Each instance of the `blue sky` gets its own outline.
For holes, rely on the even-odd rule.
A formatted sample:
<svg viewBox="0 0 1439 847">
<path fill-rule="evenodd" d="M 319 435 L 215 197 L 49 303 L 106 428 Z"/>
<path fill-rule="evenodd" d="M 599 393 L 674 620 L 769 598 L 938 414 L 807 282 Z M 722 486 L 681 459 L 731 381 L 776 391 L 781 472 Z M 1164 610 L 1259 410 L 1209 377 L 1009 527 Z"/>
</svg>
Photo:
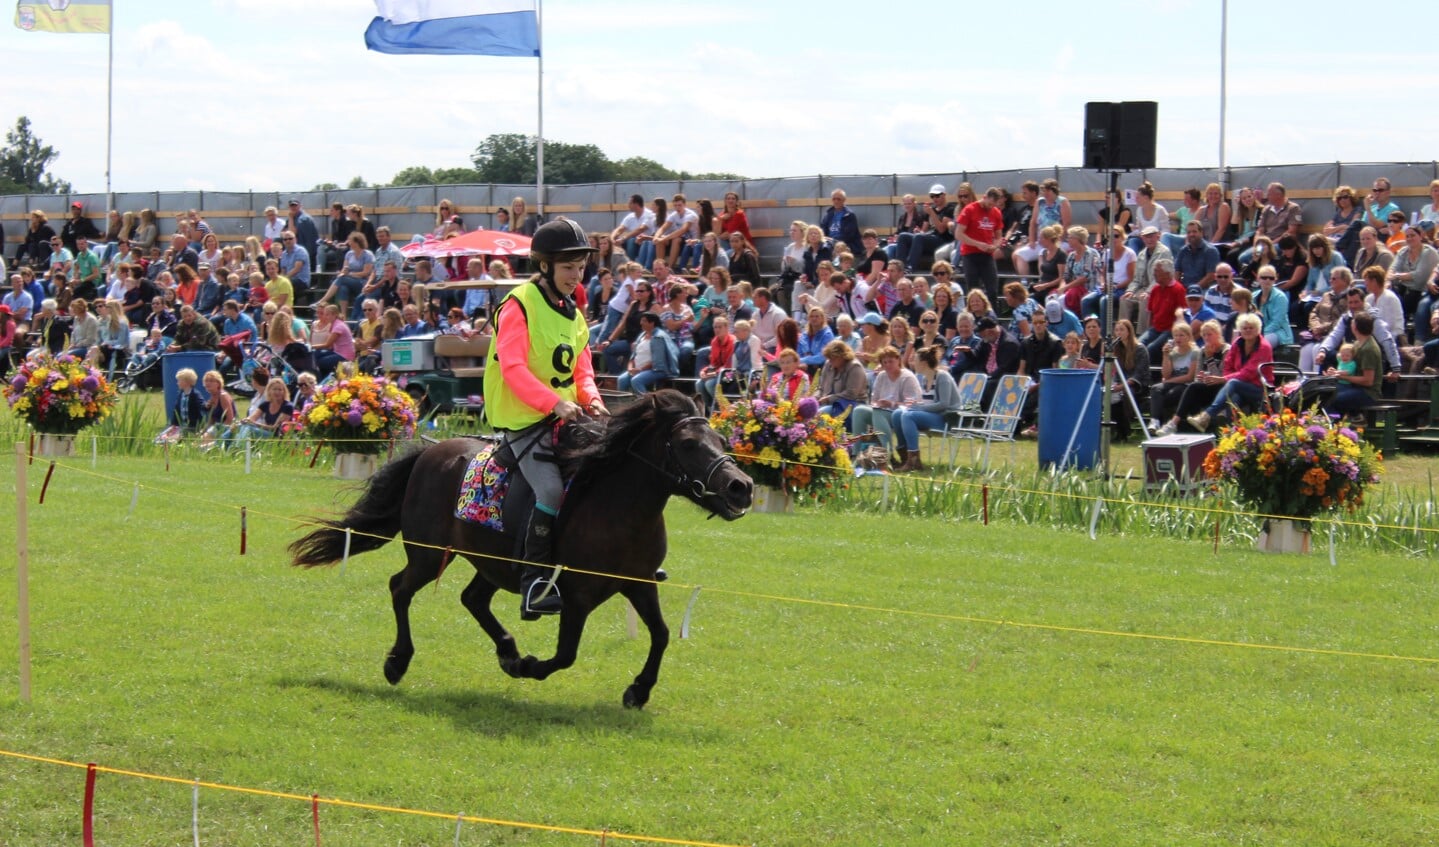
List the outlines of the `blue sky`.
<svg viewBox="0 0 1439 847">
<path fill-rule="evenodd" d="M 545 0 L 545 137 L 600 146 L 611 158 L 644 155 L 677 169 L 738 172 L 749 176 L 945 172 L 1080 164 L 1084 102 L 1094 100 L 1159 100 L 1158 164 L 1163 167 L 1212 167 L 1218 162 L 1220 3 L 1216 0 L 1118 0 L 1103 5 L 1053 2 L 876 4 L 872 2 L 593 2 Z M 365 51 L 362 34 L 376 10 L 369 0 L 193 0 L 183 3 L 115 0 L 115 189 L 292 190 L 354 177 L 383 182 L 408 165 L 459 166 L 489 133 L 535 131 L 536 62 L 529 59 L 382 55 Z M 1341 161 L 1429 161 L 1439 136 L 1431 26 L 1403 25 L 1404 10 L 1372 15 L 1351 3 L 1234 1 L 1230 4 L 1227 162 L 1233 165 Z M 83 192 L 104 190 L 105 37 L 29 33 L 4 25 L 0 44 L 12 84 L 0 86 L 0 124 L 28 114 L 40 136 L 62 152 L 53 170 Z"/>
</svg>

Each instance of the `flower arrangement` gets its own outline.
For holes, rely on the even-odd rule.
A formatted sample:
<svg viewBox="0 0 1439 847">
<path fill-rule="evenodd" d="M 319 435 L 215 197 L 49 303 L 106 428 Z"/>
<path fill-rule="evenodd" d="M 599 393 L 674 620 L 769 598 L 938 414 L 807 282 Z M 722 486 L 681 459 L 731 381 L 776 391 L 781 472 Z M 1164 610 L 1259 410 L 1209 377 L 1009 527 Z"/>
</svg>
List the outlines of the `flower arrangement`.
<svg viewBox="0 0 1439 847">
<path fill-rule="evenodd" d="M 300 430 L 327 441 L 339 452 L 377 454 L 388 448 L 388 442 L 398 439 L 408 439 L 413 435 L 417 419 L 417 408 L 412 398 L 396 384 L 384 378 L 365 375 L 353 375 L 319 386 L 312 400 L 296 416 Z"/>
<path fill-rule="evenodd" d="M 1217 446 L 1203 462 L 1206 475 L 1233 488 L 1239 500 L 1263 515 L 1304 520 L 1343 507 L 1351 511 L 1361 505 L 1366 488 L 1378 482 L 1383 465 L 1378 451 L 1348 427 L 1334 427 L 1325 414 L 1317 410 L 1298 414 L 1288 409 L 1275 414 L 1254 414 L 1242 417 L 1232 426 L 1221 429 Z"/>
<path fill-rule="evenodd" d="M 54 358 L 49 353 L 24 362 L 4 387 L 4 394 L 13 413 L 23 418 L 39 433 L 63 435 L 73 434 L 110 415 L 118 398 L 115 389 L 102 372 L 79 358 L 66 354 Z"/>
<path fill-rule="evenodd" d="M 838 481 L 846 479 L 852 471 L 852 464 L 843 444 L 844 431 L 842 419 L 820 413 L 818 400 L 810 395 L 793 400 L 771 401 L 759 398 L 722 403 L 710 420 L 712 426 L 725 438 L 730 450 L 756 483 L 794 493 L 805 492 L 817 495 L 830 491 Z"/>
</svg>

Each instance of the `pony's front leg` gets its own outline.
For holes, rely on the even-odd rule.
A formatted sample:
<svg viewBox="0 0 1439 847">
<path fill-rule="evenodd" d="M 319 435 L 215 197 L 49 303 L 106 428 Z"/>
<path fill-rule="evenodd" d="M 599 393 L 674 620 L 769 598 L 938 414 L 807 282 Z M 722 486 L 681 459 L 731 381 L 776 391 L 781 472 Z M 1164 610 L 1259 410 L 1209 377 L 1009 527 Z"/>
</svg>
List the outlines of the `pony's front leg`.
<svg viewBox="0 0 1439 847">
<path fill-rule="evenodd" d="M 494 642 L 500 666 L 508 673 L 510 669 L 520 658 L 513 635 L 504 627 L 494 615 L 491 606 L 497 587 L 478 571 L 472 580 L 462 593 L 461 602 L 478 622 L 482 629 Z"/>
<path fill-rule="evenodd" d="M 652 689 L 657 682 L 659 670 L 669 641 L 669 630 L 664 620 L 659 601 L 657 584 L 651 583 L 632 583 L 621 589 L 621 593 L 633 606 L 650 633 L 651 641 L 649 653 L 644 667 L 624 693 L 623 702 L 625 707 L 639 709 L 647 704 Z"/>
<path fill-rule="evenodd" d="M 503 669 L 513 677 L 543 680 L 556 671 L 571 667 L 576 659 L 579 645 L 588 616 L 592 609 L 573 607 L 567 604 L 560 615 L 556 654 L 548 660 L 540 660 L 531 655 L 507 660 L 502 655 L 500 663 Z"/>
</svg>

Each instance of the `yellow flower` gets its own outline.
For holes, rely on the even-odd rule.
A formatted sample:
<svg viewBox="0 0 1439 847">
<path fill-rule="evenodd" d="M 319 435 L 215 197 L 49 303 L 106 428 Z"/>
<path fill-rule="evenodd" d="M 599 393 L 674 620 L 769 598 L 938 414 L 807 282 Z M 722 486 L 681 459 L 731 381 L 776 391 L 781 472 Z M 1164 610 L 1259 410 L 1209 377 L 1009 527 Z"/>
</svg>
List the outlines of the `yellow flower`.
<svg viewBox="0 0 1439 847">
<path fill-rule="evenodd" d="M 776 468 L 780 465 L 782 457 L 776 449 L 772 447 L 766 447 L 756 456 L 759 463 L 768 467 Z"/>
<path fill-rule="evenodd" d="M 381 426 L 380 418 L 372 412 L 367 412 L 362 417 L 362 423 L 368 432 L 372 433 L 378 431 Z"/>
<path fill-rule="evenodd" d="M 59 392 L 69 389 L 69 382 L 65 379 L 60 379 L 52 387 L 52 391 Z"/>
</svg>

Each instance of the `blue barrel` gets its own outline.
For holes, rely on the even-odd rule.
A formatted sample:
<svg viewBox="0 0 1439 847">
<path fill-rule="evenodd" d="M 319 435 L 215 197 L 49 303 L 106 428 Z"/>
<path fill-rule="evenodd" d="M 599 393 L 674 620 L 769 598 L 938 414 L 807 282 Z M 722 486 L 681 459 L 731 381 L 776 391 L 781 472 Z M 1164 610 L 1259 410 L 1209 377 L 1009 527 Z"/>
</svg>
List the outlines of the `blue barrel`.
<svg viewBox="0 0 1439 847">
<path fill-rule="evenodd" d="M 165 417 L 168 423 L 170 411 L 174 408 L 179 396 L 179 390 L 175 375 L 181 370 L 188 368 L 195 371 L 197 378 L 196 391 L 203 400 L 208 400 L 208 393 L 204 390 L 203 381 L 204 374 L 215 367 L 215 351 L 187 351 L 163 354 L 161 358 L 162 374 L 162 381 L 165 403 Z"/>
<path fill-rule="evenodd" d="M 1099 451 L 1101 407 L 1100 381 L 1095 370 L 1081 369 L 1047 369 L 1041 371 L 1038 412 L 1038 456 L 1040 464 L 1068 468 L 1091 469 L 1097 464 Z M 1071 452 L 1066 456 L 1072 438 L 1074 443 Z"/>
</svg>

